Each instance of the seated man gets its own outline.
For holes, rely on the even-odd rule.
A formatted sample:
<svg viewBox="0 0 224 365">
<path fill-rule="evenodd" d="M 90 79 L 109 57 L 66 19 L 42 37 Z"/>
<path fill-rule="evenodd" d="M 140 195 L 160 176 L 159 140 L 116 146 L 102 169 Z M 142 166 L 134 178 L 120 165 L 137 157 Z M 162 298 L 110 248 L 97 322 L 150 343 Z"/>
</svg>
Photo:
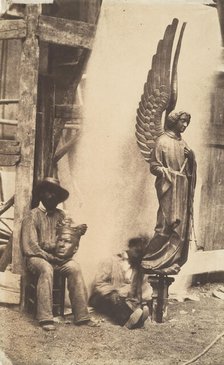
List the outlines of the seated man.
<svg viewBox="0 0 224 365">
<path fill-rule="evenodd" d="M 149 317 L 149 310 L 148 305 L 151 298 L 151 288 L 145 277 L 142 282 L 142 288 L 140 288 L 142 300 L 138 300 L 137 292 L 133 294 L 133 285 L 131 285 L 134 275 L 139 272 L 139 266 L 149 239 L 146 237 L 137 237 L 129 240 L 127 250 L 117 255 L 115 255 L 106 261 L 100 263 L 98 272 L 93 283 L 92 290 L 92 294 L 88 303 L 98 311 L 107 315 L 116 323 L 122 326 L 125 326 L 130 329 L 142 327 L 144 325 L 144 321 Z"/>
<path fill-rule="evenodd" d="M 62 255 L 62 243 L 56 248 L 56 227 L 61 227 L 65 224 L 63 221 L 65 216 L 62 210 L 56 208 L 58 204 L 67 199 L 69 195 L 68 191 L 61 187 L 58 180 L 53 178 L 48 177 L 38 184 L 36 191 L 37 197 L 40 202 L 39 206 L 31 210 L 25 218 L 22 225 L 22 242 L 23 252 L 26 258 L 26 263 L 28 270 L 38 275 L 37 294 L 37 319 L 44 330 L 56 330 L 53 323 L 52 304 L 53 280 L 53 273 L 54 269 L 58 270 L 61 274 L 67 277 L 69 295 L 74 316 L 74 323 L 77 325 L 87 324 L 93 326 L 94 322 L 90 318 L 87 306 L 87 292 L 79 264 L 74 259 L 74 253 L 81 235 L 85 234 L 88 227 L 84 224 L 69 230 L 69 239 L 71 248 L 67 255 L 64 246 Z M 68 239 L 68 229 L 66 234 L 61 228 L 62 238 Z M 71 245 L 73 238 L 75 239 L 74 245 Z M 71 230 L 77 233 L 71 235 Z M 57 239 L 60 243 L 61 236 Z"/>
</svg>

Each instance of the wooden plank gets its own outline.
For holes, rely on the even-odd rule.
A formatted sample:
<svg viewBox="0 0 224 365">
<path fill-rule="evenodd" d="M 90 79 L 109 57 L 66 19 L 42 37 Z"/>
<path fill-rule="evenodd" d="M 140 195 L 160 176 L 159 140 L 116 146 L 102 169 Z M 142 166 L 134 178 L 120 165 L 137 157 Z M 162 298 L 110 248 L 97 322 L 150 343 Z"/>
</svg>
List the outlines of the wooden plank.
<svg viewBox="0 0 224 365">
<path fill-rule="evenodd" d="M 202 156 L 201 167 L 203 164 L 202 175 L 202 182 L 199 223 L 198 232 L 198 241 L 199 245 L 204 247 L 205 250 L 215 250 L 224 248 L 224 239 L 223 241 L 224 231 L 223 219 L 224 211 L 224 171 L 223 167 L 224 163 L 224 125 L 223 121 L 224 109 L 223 99 L 224 97 L 224 72 L 220 72 L 215 76 L 211 102 L 211 115 L 209 125 L 205 127 L 205 132 L 203 133 L 206 146 L 211 147 L 204 149 Z"/>
<path fill-rule="evenodd" d="M 39 74 L 43 75 L 47 75 L 49 71 L 49 64 L 48 66 L 49 60 L 49 44 L 44 42 L 40 42 L 40 52 L 39 69 Z"/>
<path fill-rule="evenodd" d="M 54 163 L 56 163 L 70 150 L 72 146 L 74 146 L 75 143 L 77 139 L 77 134 L 73 137 L 67 142 L 58 150 L 56 152 L 54 156 Z"/>
<path fill-rule="evenodd" d="M 5 244 L 8 242 L 10 235 L 10 233 L 6 234 L 5 232 L 0 229 L 0 245 Z"/>
<path fill-rule="evenodd" d="M 10 125 L 17 126 L 18 125 L 18 121 L 17 120 L 13 120 L 5 119 L 0 118 L 0 124 L 6 125 Z"/>
<path fill-rule="evenodd" d="M 0 228 L 0 239 L 3 238 L 8 240 L 11 234 L 9 234 L 11 233 L 2 228 Z M 1 222 L 1 217 L 0 220 Z"/>
<path fill-rule="evenodd" d="M 85 1 L 82 1 L 78 2 L 79 10 L 79 19 L 83 21 L 86 21 L 92 23 L 96 23 L 98 19 L 101 7 L 102 1 L 103 0 L 95 0 L 87 1 L 89 0 Z"/>
<path fill-rule="evenodd" d="M 55 105 L 55 117 L 58 118 L 62 118 L 67 120 L 76 119 L 82 118 L 83 110 L 82 106 L 78 105 L 69 105 L 64 104 L 60 105 Z"/>
<path fill-rule="evenodd" d="M 7 155 L 16 155 L 20 154 L 20 143 L 16 141 L 10 140 L 0 140 L 0 154 Z"/>
<path fill-rule="evenodd" d="M 18 108 L 18 123 L 16 140 L 21 143 L 21 159 L 16 169 L 14 222 L 13 239 L 13 244 L 12 267 L 14 273 L 23 273 L 23 259 L 20 246 L 21 228 L 22 220 L 29 210 L 31 205 L 33 182 L 34 160 L 35 135 L 36 123 L 37 88 L 39 61 L 39 51 L 38 40 L 35 34 L 39 15 L 42 8 L 38 5 L 26 5 L 26 11 L 27 35 L 24 41 L 21 55 L 20 78 L 20 100 Z"/>
<path fill-rule="evenodd" d="M 8 201 L 4 203 L 5 204 L 1 206 L 0 209 L 0 215 L 1 215 L 11 207 L 13 206 L 14 202 L 14 194 Z"/>
<path fill-rule="evenodd" d="M 0 303 L 11 304 L 19 304 L 20 302 L 20 294 L 21 280 L 21 276 L 17 274 L 14 274 L 9 271 L 5 271 L 4 274 L 2 271 L 0 274 Z"/>
<path fill-rule="evenodd" d="M 184 276 L 185 275 L 192 275 L 211 272 L 223 272 L 224 270 L 223 262 L 224 258 L 224 249 L 219 249 L 221 250 L 211 251 L 197 251 L 191 254 L 186 264 L 182 267 L 180 275 Z"/>
<path fill-rule="evenodd" d="M 224 233 L 223 217 L 224 213 L 224 186 L 222 182 L 224 181 L 224 171 L 222 167 L 224 160 L 224 150 L 216 148 L 210 148 L 206 156 L 207 160 L 207 164 L 205 174 L 203 177 L 203 182 L 201 194 L 200 213 L 199 230 L 198 241 L 199 245 L 204 247 L 205 250 L 212 250 L 223 249 L 224 247 L 223 237 Z"/>
<path fill-rule="evenodd" d="M 3 189 L 2 176 L 0 172 L 0 196 L 1 202 L 4 202 L 4 196 Z M 0 232 L 1 234 L 1 230 L 0 228 Z"/>
<path fill-rule="evenodd" d="M 221 32 L 222 44 L 223 47 L 224 45 L 224 20 L 223 22 L 224 16 L 224 5 L 223 1 L 215 1 L 218 13 L 219 20 Z"/>
<path fill-rule="evenodd" d="M 78 63 L 78 61 L 73 61 L 75 62 L 66 62 L 57 64 L 57 67 L 72 67 L 77 65 Z"/>
<path fill-rule="evenodd" d="M 80 123 L 66 123 L 65 124 L 63 129 L 66 129 L 79 130 L 81 127 Z M 75 121 L 77 122 L 77 120 Z"/>
<path fill-rule="evenodd" d="M 11 2 L 14 4 L 28 4 L 26 5 L 35 4 L 53 4 L 54 0 L 15 0 Z"/>
<path fill-rule="evenodd" d="M 212 124 L 212 125 L 207 132 L 207 142 L 206 140 L 208 147 L 209 145 L 213 146 L 217 145 L 219 146 L 223 146 L 224 149 L 224 125 L 220 125 Z"/>
<path fill-rule="evenodd" d="M 5 287 L 6 288 L 13 288 L 16 290 L 20 290 L 20 282 L 21 276 L 17 274 L 14 274 L 8 270 L 3 273 L 2 271 L 0 274 L 0 284 L 1 288 Z"/>
<path fill-rule="evenodd" d="M 12 238 L 10 238 L 8 242 L 0 259 L 0 272 L 4 272 L 9 264 L 11 263 L 12 259 Z"/>
<path fill-rule="evenodd" d="M 53 79 L 46 76 L 41 75 L 39 78 L 38 88 L 39 92 L 38 97 L 38 104 L 37 108 L 38 112 L 36 127 L 36 137 L 35 160 L 34 181 L 34 185 L 45 176 L 51 176 L 51 166 L 53 166 L 54 146 L 54 129 L 55 93 L 55 83 Z M 36 201 L 33 201 L 33 205 L 35 205 Z"/>
<path fill-rule="evenodd" d="M 0 236 L 0 247 L 2 245 L 6 245 L 8 243 L 8 239 L 2 238 Z"/>
<path fill-rule="evenodd" d="M 6 247 L 6 245 L 0 245 L 0 259 L 2 255 L 3 254 Z"/>
<path fill-rule="evenodd" d="M 40 16 L 37 30 L 37 34 L 41 40 L 49 43 L 53 43 L 66 46 L 77 47 L 85 48 L 91 50 L 92 48 L 94 37 L 95 37 L 96 27 L 95 25 L 79 21 L 74 21 L 67 19 L 45 16 Z"/>
<path fill-rule="evenodd" d="M 34 187 L 36 186 L 37 182 L 43 179 L 45 175 L 45 168 L 44 149 L 45 134 L 46 135 L 44 128 L 48 126 L 48 124 L 45 125 L 45 115 L 43 106 L 39 104 L 42 104 L 42 100 L 46 100 L 47 103 L 48 101 L 49 100 L 45 98 L 46 92 L 42 81 L 42 77 L 39 76 L 38 87 L 38 103 L 37 107 L 36 128 L 36 137 L 35 154 L 34 177 L 34 182 L 33 180 Z M 32 201 L 32 207 L 33 207 L 37 206 L 39 202 L 36 196 L 34 194 Z M 41 106 L 43 112 L 39 112 Z"/>
<path fill-rule="evenodd" d="M 15 166 L 20 160 L 20 156 L 18 155 L 6 155 L 0 154 L 0 166 Z"/>
<path fill-rule="evenodd" d="M 0 105 L 11 104 L 17 104 L 19 101 L 19 99 L 0 99 Z"/>
<path fill-rule="evenodd" d="M 25 21 L 21 19 L 22 20 L 0 20 L 0 39 L 12 39 L 25 38 L 27 30 Z"/>
<path fill-rule="evenodd" d="M 53 127 L 52 144 L 52 148 L 53 146 L 52 152 L 52 156 L 51 163 L 49 166 L 49 171 L 50 175 L 48 176 L 52 176 L 54 169 L 54 156 L 60 140 L 65 123 L 65 120 L 64 120 L 60 118 L 55 118 L 53 123 Z"/>
</svg>

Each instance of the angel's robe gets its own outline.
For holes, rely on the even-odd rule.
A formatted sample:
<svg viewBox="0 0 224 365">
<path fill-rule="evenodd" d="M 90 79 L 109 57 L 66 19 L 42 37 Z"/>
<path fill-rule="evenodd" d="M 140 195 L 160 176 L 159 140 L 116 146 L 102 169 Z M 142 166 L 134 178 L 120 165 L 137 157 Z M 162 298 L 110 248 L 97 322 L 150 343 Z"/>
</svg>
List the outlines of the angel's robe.
<svg viewBox="0 0 224 365">
<path fill-rule="evenodd" d="M 150 165 L 150 171 L 157 177 L 155 183 L 159 204 L 159 208 L 157 214 L 157 221 L 154 236 L 150 242 L 145 256 L 142 262 L 144 268 L 157 270 L 169 268 L 175 265 L 182 266 L 187 260 L 191 227 L 191 220 L 193 212 L 193 200 L 196 177 L 196 164 L 194 154 L 191 161 L 186 158 L 184 148 L 189 148 L 186 143 L 181 137 L 177 137 L 173 131 L 166 131 L 163 135 L 158 138 L 153 153 Z"/>
</svg>

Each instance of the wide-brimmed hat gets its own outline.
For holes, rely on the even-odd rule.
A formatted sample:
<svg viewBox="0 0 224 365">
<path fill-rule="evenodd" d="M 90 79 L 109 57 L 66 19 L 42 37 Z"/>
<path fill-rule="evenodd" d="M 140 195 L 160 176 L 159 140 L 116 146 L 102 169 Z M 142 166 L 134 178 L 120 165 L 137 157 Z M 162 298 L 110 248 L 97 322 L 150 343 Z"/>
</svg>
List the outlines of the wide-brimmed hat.
<svg viewBox="0 0 224 365">
<path fill-rule="evenodd" d="M 68 197 L 69 196 L 69 192 L 66 189 L 62 188 L 58 179 L 51 177 L 45 177 L 43 180 L 38 183 L 36 187 L 35 192 L 38 198 L 39 198 L 40 193 L 45 190 L 50 190 L 55 192 L 57 197 L 58 203 L 65 201 Z"/>
</svg>

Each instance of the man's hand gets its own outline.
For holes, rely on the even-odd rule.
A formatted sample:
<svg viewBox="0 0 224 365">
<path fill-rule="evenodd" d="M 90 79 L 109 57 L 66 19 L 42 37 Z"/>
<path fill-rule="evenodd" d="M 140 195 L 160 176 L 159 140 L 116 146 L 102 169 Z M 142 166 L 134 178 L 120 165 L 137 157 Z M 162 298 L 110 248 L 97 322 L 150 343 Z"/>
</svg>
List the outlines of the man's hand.
<svg viewBox="0 0 224 365">
<path fill-rule="evenodd" d="M 61 258 L 54 256 L 52 263 L 56 265 L 59 265 L 63 263 L 63 261 L 64 263 L 66 259 L 65 258 Z"/>
<path fill-rule="evenodd" d="M 118 304 L 120 301 L 120 297 L 118 292 L 116 291 L 112 291 L 114 292 L 110 293 L 109 298 L 110 296 L 110 300 L 115 304 Z"/>
<path fill-rule="evenodd" d="M 86 224 L 83 224 L 79 225 L 75 227 L 78 232 L 79 230 L 80 235 L 84 235 L 87 229 L 87 225 Z"/>
<path fill-rule="evenodd" d="M 58 264 L 56 265 L 62 264 L 65 260 L 64 258 L 62 259 L 55 256 L 49 253 L 46 253 L 46 259 L 49 263 L 54 264 Z"/>
<path fill-rule="evenodd" d="M 52 261 L 54 257 L 51 253 L 45 252 L 45 257 L 44 255 L 45 260 L 49 262 L 50 263 L 52 263 Z"/>
</svg>

